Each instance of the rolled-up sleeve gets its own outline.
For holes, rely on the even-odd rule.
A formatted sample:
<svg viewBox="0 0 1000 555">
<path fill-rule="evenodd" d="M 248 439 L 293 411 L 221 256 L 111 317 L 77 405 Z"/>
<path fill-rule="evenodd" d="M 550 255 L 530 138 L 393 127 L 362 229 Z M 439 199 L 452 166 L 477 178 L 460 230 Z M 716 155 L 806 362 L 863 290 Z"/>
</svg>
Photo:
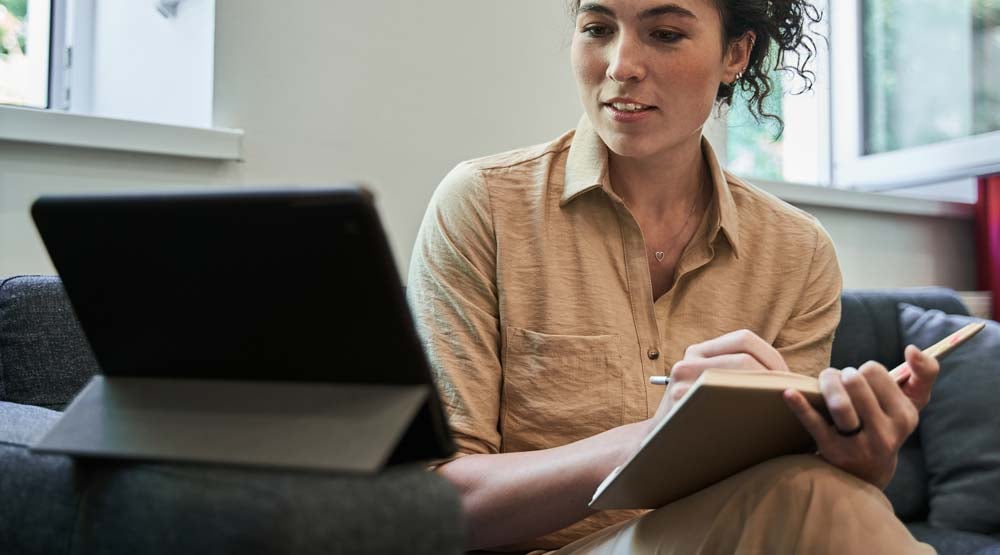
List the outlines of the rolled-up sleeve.
<svg viewBox="0 0 1000 555">
<path fill-rule="evenodd" d="M 783 327 L 775 342 L 775 346 L 782 355 L 791 370 L 816 376 L 829 366 L 834 335 L 841 316 L 842 275 L 832 240 L 822 227 L 816 224 L 815 246 L 812 255 L 808 275 L 793 314 Z"/>
<path fill-rule="evenodd" d="M 498 427 L 501 396 L 501 374 L 498 293 L 496 279 L 496 242 L 489 194 L 482 173 L 466 164 L 460 164 L 446 176 L 433 195 L 419 230 L 409 269 L 407 295 L 418 329 L 432 368 L 458 449 L 457 455 L 499 453 L 501 437 Z"/>
</svg>

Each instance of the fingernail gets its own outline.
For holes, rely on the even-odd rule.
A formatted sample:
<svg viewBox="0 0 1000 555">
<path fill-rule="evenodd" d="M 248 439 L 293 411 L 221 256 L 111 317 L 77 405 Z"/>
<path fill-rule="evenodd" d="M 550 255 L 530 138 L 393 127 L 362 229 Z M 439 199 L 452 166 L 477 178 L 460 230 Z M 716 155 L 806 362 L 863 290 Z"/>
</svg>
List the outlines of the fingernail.
<svg viewBox="0 0 1000 555">
<path fill-rule="evenodd" d="M 851 367 L 841 370 L 841 376 L 843 381 L 847 381 L 853 379 L 857 376 L 858 372 L 856 368 Z"/>
</svg>

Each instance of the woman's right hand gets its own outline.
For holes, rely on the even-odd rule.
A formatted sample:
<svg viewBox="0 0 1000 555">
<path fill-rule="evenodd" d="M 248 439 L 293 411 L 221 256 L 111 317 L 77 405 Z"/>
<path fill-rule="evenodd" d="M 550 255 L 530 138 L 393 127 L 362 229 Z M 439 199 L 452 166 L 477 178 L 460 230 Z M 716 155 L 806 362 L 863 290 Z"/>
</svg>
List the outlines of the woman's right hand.
<svg viewBox="0 0 1000 555">
<path fill-rule="evenodd" d="M 780 353 L 772 346 L 753 332 L 745 329 L 728 333 L 707 341 L 689 346 L 686 350 L 683 359 L 674 364 L 670 373 L 670 381 L 665 394 L 653 418 L 654 425 L 668 414 L 673 407 L 689 390 L 704 370 L 711 368 L 755 370 L 788 371 L 788 367 Z"/>
</svg>

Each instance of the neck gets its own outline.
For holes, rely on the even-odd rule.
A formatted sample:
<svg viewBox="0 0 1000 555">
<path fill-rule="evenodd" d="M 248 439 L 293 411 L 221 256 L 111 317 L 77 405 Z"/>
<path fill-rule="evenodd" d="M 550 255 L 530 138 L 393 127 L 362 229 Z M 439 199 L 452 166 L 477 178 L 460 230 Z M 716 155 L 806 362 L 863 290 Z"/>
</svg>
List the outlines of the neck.
<svg viewBox="0 0 1000 555">
<path fill-rule="evenodd" d="M 702 185 L 711 179 L 699 141 L 694 141 L 667 152 L 643 159 L 623 157 L 609 151 L 609 173 L 613 189 L 638 218 L 648 216 L 658 220 L 666 215 L 675 217 L 691 208 L 693 203 L 698 201 L 697 196 L 702 190 Z"/>
</svg>

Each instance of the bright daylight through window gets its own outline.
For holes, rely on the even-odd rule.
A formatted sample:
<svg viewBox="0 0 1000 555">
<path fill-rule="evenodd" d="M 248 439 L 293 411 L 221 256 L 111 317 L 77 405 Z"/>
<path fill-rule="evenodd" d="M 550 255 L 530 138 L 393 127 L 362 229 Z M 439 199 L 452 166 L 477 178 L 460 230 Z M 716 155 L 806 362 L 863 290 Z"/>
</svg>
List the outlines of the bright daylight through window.
<svg viewBox="0 0 1000 555">
<path fill-rule="evenodd" d="M 811 69 L 817 74 L 813 91 L 795 96 L 802 84 L 781 70 L 780 89 L 766 102 L 765 109 L 784 118 L 786 131 L 776 139 L 777 128 L 770 120 L 755 121 L 737 94 L 727 118 L 727 157 L 730 170 L 752 179 L 782 181 L 875 191 L 903 190 L 915 187 L 937 187 L 941 198 L 968 201 L 975 177 L 996 171 L 1000 146 L 1000 0 L 839 0 L 817 4 L 824 13 L 823 22 L 814 28 L 819 56 Z"/>
<path fill-rule="evenodd" d="M 0 104 L 10 104 L 40 108 L 48 108 L 50 28 L 52 4 L 50 0 L 0 0 Z"/>
<path fill-rule="evenodd" d="M 931 0 L 868 0 L 863 3 L 863 23 L 864 153 L 871 154 L 897 150 L 992 132 L 1000 130 L 1000 0 L 949 1 Z"/>
<path fill-rule="evenodd" d="M 759 179 L 807 184 L 826 184 L 829 179 L 824 164 L 824 153 L 829 147 L 825 112 L 828 78 L 822 71 L 823 61 L 813 57 L 808 68 L 817 74 L 812 90 L 803 91 L 803 81 L 789 71 L 770 71 L 774 87 L 770 96 L 765 99 L 764 111 L 782 118 L 785 127 L 779 137 L 779 126 L 776 120 L 765 118 L 755 119 L 747 107 L 748 93 L 739 88 L 735 93 L 732 106 L 727 113 L 727 142 L 726 149 L 729 169 L 738 175 Z M 816 42 L 822 56 L 826 52 L 824 40 L 819 38 Z M 796 64 L 795 56 L 783 62 L 787 65 Z"/>
<path fill-rule="evenodd" d="M 127 121 L 151 122 L 193 127 L 211 127 L 214 56 L 214 0 L 0 0 L 0 104 L 34 107 L 63 113 L 80 114 Z"/>
</svg>

